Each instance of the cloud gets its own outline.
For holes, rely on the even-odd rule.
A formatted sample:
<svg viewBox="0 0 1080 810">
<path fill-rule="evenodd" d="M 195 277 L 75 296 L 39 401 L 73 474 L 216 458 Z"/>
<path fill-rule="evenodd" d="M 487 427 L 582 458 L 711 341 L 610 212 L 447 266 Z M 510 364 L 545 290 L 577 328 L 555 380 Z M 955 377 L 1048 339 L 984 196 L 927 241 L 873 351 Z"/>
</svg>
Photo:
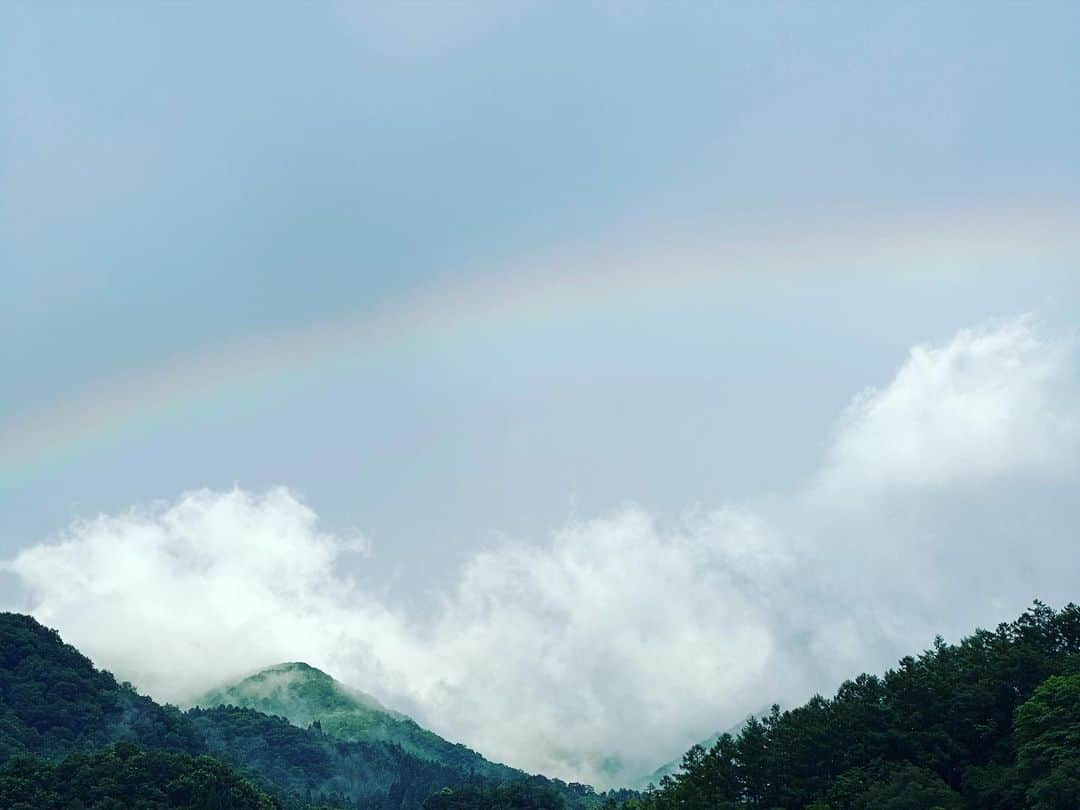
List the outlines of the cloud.
<svg viewBox="0 0 1080 810">
<path fill-rule="evenodd" d="M 9 564 L 36 596 L 35 615 L 62 628 L 98 661 L 160 696 L 173 699 L 192 694 L 218 680 L 223 672 L 239 672 L 269 661 L 313 657 L 325 660 L 325 651 L 338 648 L 343 655 L 359 654 L 367 644 L 393 649 L 393 639 L 407 636 L 391 614 L 333 570 L 344 555 L 361 550 L 361 541 L 319 533 L 314 513 L 281 487 L 258 497 L 241 491 L 188 493 L 175 503 L 77 523 L 55 542 L 26 549 Z"/>
<path fill-rule="evenodd" d="M 960 332 L 947 346 L 915 346 L 908 360 L 889 385 L 881 390 L 869 389 L 853 401 L 844 416 L 818 484 L 824 491 L 859 490 L 867 495 L 955 485 L 977 485 L 1002 474 L 1055 471 L 1071 463 L 1080 427 L 1074 385 L 1067 384 L 1071 345 L 1049 343 L 1036 333 L 1034 319 L 1028 316 Z"/>
<path fill-rule="evenodd" d="M 28 548 L 5 565 L 31 590 L 35 614 L 104 665 L 160 697 L 181 700 L 221 679 L 278 661 L 303 659 L 410 712 L 441 733 L 523 768 L 604 785 L 625 783 L 705 736 L 772 701 L 795 702 L 861 669 L 875 669 L 926 642 L 935 632 L 968 631 L 974 623 L 1006 618 L 1034 597 L 1062 601 L 1080 569 L 1071 538 L 1078 516 L 1074 500 L 1053 495 L 1075 484 L 1078 449 L 1076 363 L 1071 342 L 1044 338 L 1032 318 L 1019 318 L 961 332 L 944 345 L 916 347 L 888 386 L 861 394 L 841 417 L 819 472 L 799 491 L 749 504 L 729 504 L 666 522 L 633 504 L 602 518 L 574 522 L 543 542 L 509 540 L 472 556 L 433 617 L 404 616 L 341 573 L 346 557 L 363 552 L 363 541 L 322 532 L 313 511 L 288 490 L 188 493 L 175 502 L 74 524 L 59 538 Z"/>
</svg>

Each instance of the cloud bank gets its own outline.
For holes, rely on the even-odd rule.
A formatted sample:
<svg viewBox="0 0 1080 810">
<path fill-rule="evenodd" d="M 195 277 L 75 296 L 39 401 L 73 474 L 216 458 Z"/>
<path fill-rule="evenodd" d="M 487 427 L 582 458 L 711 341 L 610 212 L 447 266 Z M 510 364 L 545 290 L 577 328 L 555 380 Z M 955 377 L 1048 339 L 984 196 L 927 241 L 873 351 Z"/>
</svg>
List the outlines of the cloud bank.
<svg viewBox="0 0 1080 810">
<path fill-rule="evenodd" d="M 315 513 L 287 489 L 187 493 L 174 502 L 82 522 L 4 563 L 30 590 L 34 614 L 105 666 L 155 696 L 180 701 L 228 677 L 279 661 L 303 659 L 412 713 L 435 730 L 518 767 L 605 786 L 630 782 L 695 741 L 774 701 L 792 704 L 862 669 L 879 669 L 940 633 L 957 633 L 1011 616 L 1035 597 L 1056 603 L 1068 600 L 1080 569 L 1074 541 L 1080 421 L 1076 358 L 1072 341 L 1045 338 L 1032 318 L 1024 317 L 963 331 L 942 345 L 917 346 L 887 386 L 862 392 L 839 419 L 818 472 L 799 491 L 693 513 L 667 522 L 634 504 L 597 519 L 574 522 L 543 542 L 508 541 L 472 556 L 433 617 L 404 616 L 342 573 L 344 558 L 363 551 L 364 540 L 321 532 Z"/>
</svg>

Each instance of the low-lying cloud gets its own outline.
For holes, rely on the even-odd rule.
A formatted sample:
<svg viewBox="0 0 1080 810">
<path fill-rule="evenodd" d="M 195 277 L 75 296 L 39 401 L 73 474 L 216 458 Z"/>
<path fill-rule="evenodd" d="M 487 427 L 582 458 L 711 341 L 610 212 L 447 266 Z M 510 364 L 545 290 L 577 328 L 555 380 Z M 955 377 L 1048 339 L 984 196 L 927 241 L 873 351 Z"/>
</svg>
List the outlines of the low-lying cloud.
<svg viewBox="0 0 1080 810">
<path fill-rule="evenodd" d="M 343 557 L 362 552 L 364 541 L 322 532 L 314 512 L 287 489 L 188 493 L 175 502 L 74 524 L 61 536 L 25 550 L 7 564 L 32 593 L 33 613 L 104 665 L 157 697 L 181 701 L 227 677 L 280 661 L 303 659 L 408 711 L 441 733 L 519 767 L 606 786 L 630 781 L 693 742 L 773 701 L 792 704 L 862 669 L 878 669 L 941 632 L 954 634 L 1010 616 L 1036 596 L 1054 603 L 1077 597 L 1069 588 L 1080 570 L 1074 541 L 1080 418 L 1073 342 L 1046 339 L 1030 317 L 961 332 L 944 345 L 916 347 L 888 386 L 860 394 L 839 420 L 818 473 L 797 492 L 695 513 L 670 523 L 633 504 L 605 517 L 572 523 L 541 544 L 512 540 L 472 556 L 432 617 L 405 616 L 341 573 Z"/>
</svg>

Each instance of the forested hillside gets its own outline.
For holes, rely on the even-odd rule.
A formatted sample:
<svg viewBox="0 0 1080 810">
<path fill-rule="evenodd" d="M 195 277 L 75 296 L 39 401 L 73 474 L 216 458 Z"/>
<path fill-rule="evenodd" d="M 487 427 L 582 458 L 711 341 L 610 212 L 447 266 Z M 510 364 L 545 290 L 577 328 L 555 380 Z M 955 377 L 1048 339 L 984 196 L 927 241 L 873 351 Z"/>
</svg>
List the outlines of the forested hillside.
<svg viewBox="0 0 1080 810">
<path fill-rule="evenodd" d="M 193 757 L 180 753 L 144 750 L 128 743 L 119 743 L 96 752 L 71 754 L 57 764 L 39 757 L 21 756 L 11 761 L 0 773 L 0 805 L 7 810 L 70 810 L 74 808 L 138 808 L 142 810 L 157 810 L 167 808 L 189 808 L 203 810 L 272 810 L 280 805 L 220 762 L 208 756 Z"/>
<path fill-rule="evenodd" d="M 29 616 L 7 613 L 0 614 L 0 763 L 17 754 L 34 754 L 55 760 L 75 751 L 91 750 L 116 741 L 129 741 L 144 746 L 194 753 L 204 751 L 204 745 L 188 720 L 174 707 L 160 706 L 149 698 L 138 694 L 127 684 L 118 684 L 111 674 L 95 669 L 89 660 L 70 645 L 64 644 L 56 630 L 45 628 Z"/>
<path fill-rule="evenodd" d="M 223 762 L 255 777 L 269 789 L 284 797 L 298 797 L 337 806 L 352 806 L 359 801 L 366 807 L 379 808 L 418 807 L 426 797 L 445 787 L 461 787 L 476 783 L 480 780 L 468 772 L 453 769 L 410 755 L 399 746 L 385 743 L 346 742 L 322 733 L 318 728 L 299 729 L 280 717 L 273 717 L 249 709 L 222 706 L 212 709 L 193 709 L 186 714 L 212 754 Z"/>
<path fill-rule="evenodd" d="M 279 717 L 232 705 L 188 710 L 160 705 L 94 667 L 87 658 L 29 616 L 0 613 L 0 799 L 0 807 L 192 807 L 369 808 L 373 810 L 419 808 L 433 794 L 458 805 L 496 795 L 512 797 L 515 806 L 544 805 L 553 795 L 559 807 L 598 807 L 605 799 L 588 787 L 550 780 L 486 762 L 473 752 L 431 735 L 449 755 L 444 763 L 417 755 L 395 741 L 344 739 L 325 732 L 317 720 L 304 729 Z M 406 730 L 425 741 L 424 731 L 409 720 Z"/>
<path fill-rule="evenodd" d="M 490 761 L 463 745 L 452 743 L 427 730 L 405 715 L 382 706 L 374 697 L 341 684 L 325 672 L 302 662 L 292 662 L 266 668 L 235 683 L 223 685 L 192 702 L 196 706 L 210 708 L 226 705 L 252 709 L 267 715 L 279 716 L 302 728 L 315 725 L 326 735 L 350 742 L 390 743 L 421 759 L 460 771 L 501 781 L 520 779 L 526 776 L 522 772 Z"/>
<path fill-rule="evenodd" d="M 626 810 L 781 808 L 904 810 L 978 808 L 997 810 L 1074 810 L 1080 806 L 1080 608 L 1071 604 L 1058 612 L 1038 603 L 1017 620 L 950 645 L 938 639 L 931 649 L 880 676 L 865 674 L 843 684 L 832 698 L 815 697 L 800 708 L 750 719 L 738 734 L 723 734 L 711 747 L 695 746 L 684 756 L 681 770 L 640 796 L 626 792 L 598 795 L 588 787 L 535 777 L 496 780 L 415 755 L 394 742 L 341 739 L 326 732 L 316 720 L 308 729 L 246 707 L 221 706 L 183 711 L 158 704 L 100 670 L 52 631 L 23 615 L 0 614 L 0 805 L 13 808 L 93 807 L 288 808 L 507 808 L 622 807 Z"/>
<path fill-rule="evenodd" d="M 1058 612 L 1038 603 L 1016 621 L 976 633 L 952 646 L 938 639 L 932 648 L 917 657 L 907 657 L 881 677 L 864 674 L 843 684 L 833 698 L 815 697 L 802 707 L 751 720 L 737 736 L 726 734 L 708 749 L 696 745 L 684 756 L 681 773 L 665 778 L 655 789 L 622 805 L 628 810 L 787 808 L 893 810 L 976 808 L 994 810 L 1074 810 L 1080 807 L 1080 608 L 1071 604 Z"/>
</svg>

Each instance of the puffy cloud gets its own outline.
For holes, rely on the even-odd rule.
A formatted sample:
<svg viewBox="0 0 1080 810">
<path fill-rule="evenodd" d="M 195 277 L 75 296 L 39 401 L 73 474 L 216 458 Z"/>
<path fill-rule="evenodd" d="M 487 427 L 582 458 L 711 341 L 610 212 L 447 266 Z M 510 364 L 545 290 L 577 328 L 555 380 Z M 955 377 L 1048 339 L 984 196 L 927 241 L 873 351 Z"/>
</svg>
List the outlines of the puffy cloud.
<svg viewBox="0 0 1080 810">
<path fill-rule="evenodd" d="M 895 494 L 897 490 L 961 485 L 974 486 L 996 476 L 1029 472 L 1055 472 L 1072 463 L 1080 428 L 1075 387 L 1070 366 L 1072 345 L 1049 342 L 1038 335 L 1033 318 L 1028 316 L 961 332 L 945 346 L 915 346 L 908 360 L 888 386 L 881 390 L 869 389 L 855 399 L 844 415 L 818 484 L 823 490 L 857 491 L 866 496 Z"/>
<path fill-rule="evenodd" d="M 180 700 L 226 677 L 283 660 L 304 659 L 413 713 L 436 730 L 520 767 L 606 785 L 629 781 L 698 739 L 773 701 L 795 702 L 860 668 L 878 668 L 937 633 L 1006 617 L 1036 596 L 1062 600 L 1079 567 L 1070 537 L 1078 516 L 1074 499 L 1053 497 L 1054 488 L 1073 485 L 1078 445 L 1075 366 L 1071 343 L 1044 339 L 1027 317 L 960 333 L 944 346 L 916 348 L 888 386 L 857 397 L 838 425 L 821 470 L 802 491 L 750 505 L 729 505 L 666 523 L 633 505 L 599 519 L 573 523 L 541 543 L 509 540 L 472 556 L 432 617 L 404 616 L 342 574 L 344 557 L 362 551 L 363 542 L 322 532 L 312 511 L 285 488 L 257 496 L 242 491 L 189 493 L 173 503 L 75 524 L 60 538 L 27 549 L 6 564 L 33 592 L 34 613 L 106 666 L 158 696 Z"/>
<path fill-rule="evenodd" d="M 756 517 L 727 510 L 665 529 L 639 508 L 628 507 L 616 515 L 567 527 L 544 546 L 513 544 L 472 558 L 436 629 L 439 678 L 431 684 L 422 702 L 451 729 L 471 727 L 466 736 L 485 750 L 552 772 L 606 781 L 621 767 L 640 769 L 655 762 L 657 749 L 680 748 L 687 728 L 710 732 L 725 701 L 754 699 L 755 679 L 775 654 L 769 598 L 743 598 L 762 578 L 762 567 L 775 556 Z M 787 569 L 787 560 L 778 558 L 776 574 Z M 537 741 L 546 741 L 549 751 L 537 751 Z"/>
<path fill-rule="evenodd" d="M 60 627 L 99 662 L 157 695 L 174 700 L 216 682 L 224 672 L 243 672 L 261 664 L 310 656 L 336 663 L 326 652 L 343 655 L 408 637 L 390 613 L 333 569 L 343 555 L 363 548 L 359 540 L 341 538 L 318 532 L 315 514 L 282 487 L 258 497 L 241 491 L 189 493 L 174 503 L 76 523 L 57 542 L 30 547 L 7 565 L 30 587 L 36 601 L 34 612 L 41 620 Z"/>
</svg>

